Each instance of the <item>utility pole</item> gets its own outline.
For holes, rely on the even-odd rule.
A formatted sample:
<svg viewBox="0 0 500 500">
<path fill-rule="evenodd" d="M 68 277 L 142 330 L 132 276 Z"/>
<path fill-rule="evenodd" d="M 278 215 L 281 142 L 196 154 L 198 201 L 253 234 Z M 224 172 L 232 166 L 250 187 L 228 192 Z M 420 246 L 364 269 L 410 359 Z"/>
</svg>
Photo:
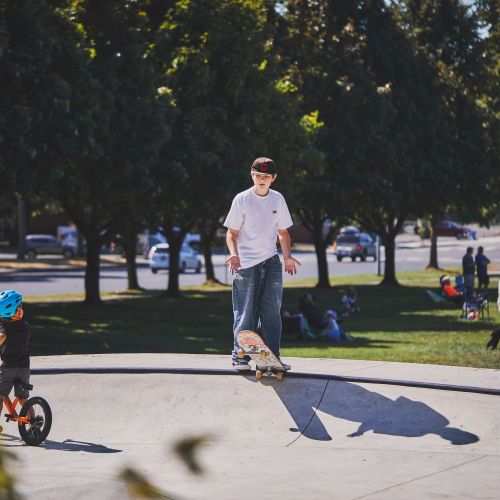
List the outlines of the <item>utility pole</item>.
<svg viewBox="0 0 500 500">
<path fill-rule="evenodd" d="M 380 276 L 381 274 L 381 257 L 380 259 L 381 254 L 380 249 L 381 245 L 380 241 L 380 237 L 378 234 L 376 237 L 376 250 L 377 270 L 377 275 Z"/>
</svg>

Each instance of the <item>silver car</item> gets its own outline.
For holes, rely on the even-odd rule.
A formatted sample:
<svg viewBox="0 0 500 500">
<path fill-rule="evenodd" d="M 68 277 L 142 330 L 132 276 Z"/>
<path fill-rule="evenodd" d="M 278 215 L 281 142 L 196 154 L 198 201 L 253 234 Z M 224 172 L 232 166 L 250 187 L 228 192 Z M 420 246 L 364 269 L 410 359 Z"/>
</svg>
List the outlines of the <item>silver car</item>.
<svg viewBox="0 0 500 500">
<path fill-rule="evenodd" d="M 54 236 L 45 234 L 30 234 L 26 236 L 25 242 L 26 240 L 25 258 L 29 260 L 34 260 L 39 255 L 60 255 L 66 259 L 70 259 L 74 257 L 74 249 L 70 246 L 63 243 Z"/>
<path fill-rule="evenodd" d="M 151 271 L 155 274 L 160 270 L 168 270 L 170 258 L 169 249 L 169 243 L 159 243 L 154 245 L 149 252 L 148 258 Z M 196 273 L 200 273 L 202 269 L 202 261 L 200 255 L 187 244 L 183 244 L 181 248 L 180 257 L 180 272 L 183 273 L 190 269 L 195 271 Z"/>
<path fill-rule="evenodd" d="M 354 262 L 358 256 L 361 261 L 365 261 L 369 257 L 373 257 L 374 261 L 376 261 L 376 242 L 368 233 L 360 232 L 356 234 L 343 234 L 338 237 L 334 245 L 335 253 L 336 251 L 337 261 L 341 262 L 345 257 L 349 257 Z"/>
</svg>

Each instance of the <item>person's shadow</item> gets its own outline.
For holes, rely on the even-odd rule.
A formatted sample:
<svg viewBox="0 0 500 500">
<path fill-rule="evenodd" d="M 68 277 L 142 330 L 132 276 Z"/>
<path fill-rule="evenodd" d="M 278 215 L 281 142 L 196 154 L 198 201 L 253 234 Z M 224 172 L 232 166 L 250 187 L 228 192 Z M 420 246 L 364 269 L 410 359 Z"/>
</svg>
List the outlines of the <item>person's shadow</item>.
<svg viewBox="0 0 500 500">
<path fill-rule="evenodd" d="M 309 439 L 325 441 L 333 439 L 321 421 L 316 410 L 338 418 L 360 423 L 358 429 L 347 437 L 359 437 L 369 431 L 380 434 L 409 437 L 419 437 L 429 434 L 435 434 L 455 445 L 464 445 L 479 442 L 479 437 L 472 433 L 448 426 L 450 422 L 447 418 L 424 403 L 401 396 L 394 400 L 353 383 L 332 381 L 310 380 L 305 383 L 299 379 L 287 379 L 282 384 L 271 381 L 262 382 L 271 384 L 295 422 L 297 428 L 290 428 L 291 432 L 298 432 Z"/>
</svg>

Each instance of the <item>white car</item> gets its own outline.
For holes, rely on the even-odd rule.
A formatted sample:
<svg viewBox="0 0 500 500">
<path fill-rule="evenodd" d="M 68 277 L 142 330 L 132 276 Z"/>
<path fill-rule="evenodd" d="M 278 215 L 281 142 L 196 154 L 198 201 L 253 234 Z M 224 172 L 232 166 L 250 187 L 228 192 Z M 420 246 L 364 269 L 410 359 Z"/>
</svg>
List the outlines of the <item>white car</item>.
<svg viewBox="0 0 500 500">
<path fill-rule="evenodd" d="M 169 243 L 158 243 L 151 248 L 148 256 L 150 268 L 152 273 L 156 273 L 160 270 L 168 270 L 170 258 L 169 251 Z M 198 253 L 192 249 L 189 245 L 183 244 L 181 248 L 180 257 L 180 272 L 183 273 L 190 269 L 194 270 L 196 273 L 200 273 L 202 268 L 202 261 Z"/>
</svg>

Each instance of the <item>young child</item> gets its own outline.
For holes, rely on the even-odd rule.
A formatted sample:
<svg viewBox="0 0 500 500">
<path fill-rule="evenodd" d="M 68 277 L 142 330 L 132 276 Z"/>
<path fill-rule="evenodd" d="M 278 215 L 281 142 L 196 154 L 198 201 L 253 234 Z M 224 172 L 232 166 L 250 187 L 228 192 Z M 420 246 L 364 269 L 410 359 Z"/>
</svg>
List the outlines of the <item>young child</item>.
<svg viewBox="0 0 500 500">
<path fill-rule="evenodd" d="M 342 303 L 343 307 L 342 316 L 349 316 L 360 312 L 360 308 L 357 301 L 357 293 L 354 287 L 349 287 L 342 297 Z"/>
<path fill-rule="evenodd" d="M 3 407 L 3 403 L 13 388 L 15 380 L 19 380 L 25 384 L 29 384 L 30 374 L 30 359 L 29 354 L 30 332 L 29 324 L 23 320 L 22 295 L 14 290 L 8 290 L 0 293 L 0 343 L 2 350 L 0 357 L 2 362 L 0 368 L 0 400 L 2 404 L 0 408 L 0 414 Z M 29 397 L 29 391 L 20 387 L 15 386 L 15 395 L 20 398 L 21 405 L 24 404 Z"/>
<path fill-rule="evenodd" d="M 275 162 L 268 158 L 260 157 L 253 162 L 250 173 L 254 186 L 236 195 L 224 224 L 227 229 L 226 241 L 230 255 L 226 262 L 234 275 L 232 296 L 234 319 L 233 327 L 234 345 L 232 356 L 232 363 L 238 371 L 249 370 L 249 356 L 242 359 L 237 358 L 238 349 L 237 335 L 240 330 L 259 331 L 264 341 L 279 359 L 282 323 L 280 314 L 283 288 L 282 266 L 277 251 L 276 242 L 279 237 L 286 272 L 292 275 L 296 273 L 299 262 L 291 256 L 291 243 L 288 229 L 293 223 L 284 197 L 278 192 L 269 188 L 277 177 Z M 291 368 L 284 364 L 286 370 Z"/>
</svg>

